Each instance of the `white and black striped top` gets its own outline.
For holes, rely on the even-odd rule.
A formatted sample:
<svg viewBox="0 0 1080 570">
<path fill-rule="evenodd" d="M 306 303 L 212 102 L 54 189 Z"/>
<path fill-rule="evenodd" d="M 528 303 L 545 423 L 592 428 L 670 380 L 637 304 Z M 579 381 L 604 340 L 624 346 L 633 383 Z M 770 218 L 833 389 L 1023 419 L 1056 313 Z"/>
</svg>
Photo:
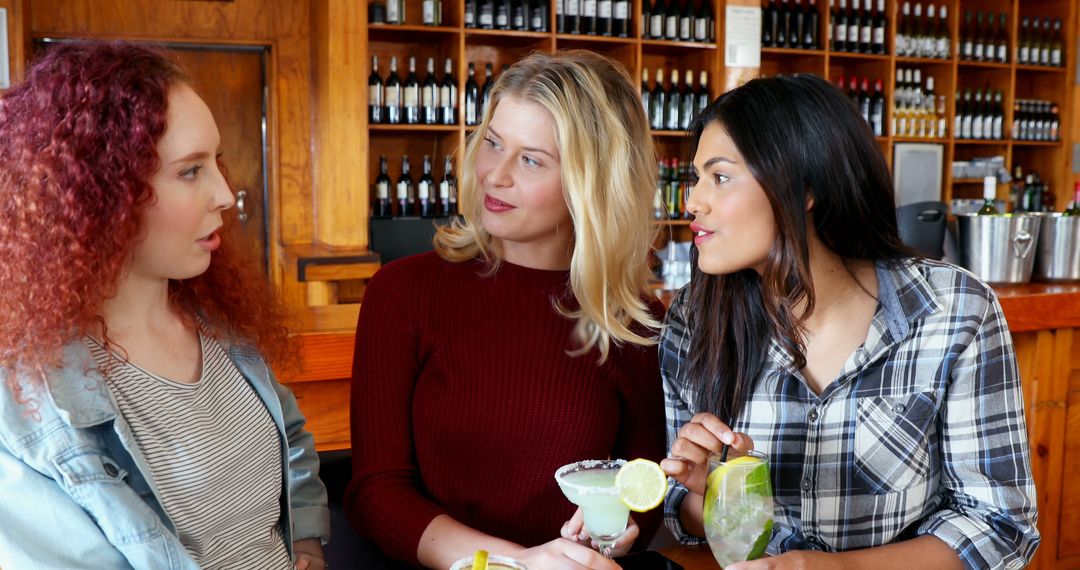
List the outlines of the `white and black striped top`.
<svg viewBox="0 0 1080 570">
<path fill-rule="evenodd" d="M 198 383 L 188 384 L 166 379 L 135 366 L 114 353 L 112 357 L 101 344 L 87 336 L 86 341 L 99 367 L 106 373 L 107 382 L 147 462 L 158 489 L 163 508 L 174 523 L 184 546 L 201 568 L 292 569 L 281 528 L 282 464 L 279 435 L 268 410 L 216 340 L 201 333 L 202 371 Z"/>
</svg>

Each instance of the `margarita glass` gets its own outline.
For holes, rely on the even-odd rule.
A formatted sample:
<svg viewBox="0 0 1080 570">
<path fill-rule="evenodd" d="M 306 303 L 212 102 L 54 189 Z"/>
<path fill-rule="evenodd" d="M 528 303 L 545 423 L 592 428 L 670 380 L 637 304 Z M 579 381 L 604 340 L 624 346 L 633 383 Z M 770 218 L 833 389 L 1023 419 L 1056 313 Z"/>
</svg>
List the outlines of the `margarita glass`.
<svg viewBox="0 0 1080 570">
<path fill-rule="evenodd" d="M 737 457 L 731 457 L 724 462 L 719 454 L 710 455 L 710 459 L 703 515 L 706 537 L 715 558 L 722 568 L 737 562 L 759 558 L 764 552 L 771 537 L 773 524 L 773 498 L 769 470 L 768 457 L 760 452 L 750 451 Z"/>
<path fill-rule="evenodd" d="M 565 496 L 582 509 L 585 530 L 598 545 L 600 553 L 606 557 L 611 558 L 615 543 L 625 531 L 629 515 L 629 508 L 621 501 L 619 488 L 615 485 L 616 476 L 626 460 L 585 460 L 566 465 L 556 471 L 555 478 Z"/>
</svg>

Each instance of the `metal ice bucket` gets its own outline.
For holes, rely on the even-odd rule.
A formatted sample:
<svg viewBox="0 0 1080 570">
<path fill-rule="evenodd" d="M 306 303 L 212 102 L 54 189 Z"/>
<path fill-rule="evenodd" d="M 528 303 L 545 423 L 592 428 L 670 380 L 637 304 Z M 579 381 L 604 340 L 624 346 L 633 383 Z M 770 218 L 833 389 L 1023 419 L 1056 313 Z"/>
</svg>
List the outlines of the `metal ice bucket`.
<svg viewBox="0 0 1080 570">
<path fill-rule="evenodd" d="M 1031 279 L 1034 264 L 1041 217 L 1033 214 L 978 215 L 974 214 L 958 214 L 957 218 L 959 234 L 960 264 L 990 285 L 1012 285 L 1026 283 Z"/>
<path fill-rule="evenodd" d="M 1080 216 L 1064 216 L 1060 213 L 1044 213 L 1039 215 L 1041 222 L 1035 261 L 1034 278 L 1039 281 L 1060 282 L 1080 281 Z"/>
</svg>

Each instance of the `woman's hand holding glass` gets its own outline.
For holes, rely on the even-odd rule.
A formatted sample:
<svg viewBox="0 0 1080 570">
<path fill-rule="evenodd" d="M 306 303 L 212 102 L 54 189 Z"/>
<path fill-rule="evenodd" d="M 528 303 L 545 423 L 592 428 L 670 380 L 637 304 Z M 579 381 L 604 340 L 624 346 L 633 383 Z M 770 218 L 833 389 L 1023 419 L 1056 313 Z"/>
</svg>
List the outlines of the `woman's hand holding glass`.
<svg viewBox="0 0 1080 570">
<path fill-rule="evenodd" d="M 605 570 L 619 570 L 619 565 L 589 547 L 565 538 L 559 538 L 529 549 L 517 552 L 512 556 L 531 570 L 580 570 L 584 569 Z"/>
<path fill-rule="evenodd" d="M 561 534 L 563 538 L 573 541 L 596 550 L 600 548 L 584 528 L 584 515 L 582 509 L 578 508 L 570 520 L 561 528 Z M 640 534 L 640 529 L 631 515 L 627 523 L 626 529 L 622 535 L 615 543 L 612 553 L 612 557 L 619 557 L 627 554 Z"/>
<path fill-rule="evenodd" d="M 662 461 L 660 466 L 667 474 L 681 483 L 691 492 L 704 496 L 709 465 L 709 454 L 720 453 L 725 445 L 731 446 L 734 450 L 742 452 L 753 450 L 755 444 L 747 434 L 733 431 L 729 426 L 713 414 L 699 413 L 681 428 L 671 447 L 670 456 Z"/>
</svg>

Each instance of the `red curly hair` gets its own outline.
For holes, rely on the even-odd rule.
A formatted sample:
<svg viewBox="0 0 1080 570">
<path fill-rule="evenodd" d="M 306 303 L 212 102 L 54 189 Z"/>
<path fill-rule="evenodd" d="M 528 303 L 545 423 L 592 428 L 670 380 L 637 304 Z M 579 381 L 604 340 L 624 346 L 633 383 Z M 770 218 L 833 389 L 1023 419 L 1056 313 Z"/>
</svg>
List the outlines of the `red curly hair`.
<svg viewBox="0 0 1080 570">
<path fill-rule="evenodd" d="M 141 211 L 155 196 L 148 181 L 160 164 L 155 145 L 168 128 L 165 120 L 169 89 L 174 85 L 191 81 L 173 61 L 157 48 L 123 42 L 98 43 L 84 42 L 52 46 L 29 70 L 25 81 L 9 90 L 0 101 L 0 273 L 0 365 L 12 370 L 17 366 L 41 370 L 59 363 L 64 345 L 105 324 L 99 314 L 104 301 L 114 295 L 141 231 Z M 231 215 L 226 217 L 226 236 L 206 272 L 192 279 L 170 283 L 171 301 L 187 315 L 198 315 L 218 334 L 250 342 L 273 363 L 293 364 L 285 323 L 287 313 L 265 275 L 250 264 Z M 19 397 L 15 374 L 8 374 L 8 388 Z"/>
</svg>

